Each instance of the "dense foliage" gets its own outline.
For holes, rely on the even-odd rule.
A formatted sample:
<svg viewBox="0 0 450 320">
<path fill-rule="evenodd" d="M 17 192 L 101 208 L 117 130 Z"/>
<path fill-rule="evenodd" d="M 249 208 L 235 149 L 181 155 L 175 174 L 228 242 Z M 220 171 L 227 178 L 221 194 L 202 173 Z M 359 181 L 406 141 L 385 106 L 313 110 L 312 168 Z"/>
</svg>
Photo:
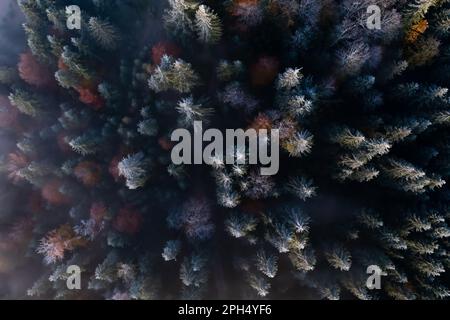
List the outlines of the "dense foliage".
<svg viewBox="0 0 450 320">
<path fill-rule="evenodd" d="M 449 44 L 450 0 L 232 0 L 224 1 L 166 0 L 19 0 L 29 47 L 11 65 L 0 66 L 0 129 L 2 140 L 13 141 L 1 157 L 0 276 L 4 278 L 33 267 L 33 284 L 22 293 L 5 289 L 1 297 L 78 299 L 273 298 L 307 299 L 446 299 L 450 294 L 448 287 L 450 194 L 446 182 L 450 176 Z M 220 158 L 203 165 L 174 165 L 171 160 L 171 131 L 182 126 L 192 131 L 194 120 L 212 128 L 280 129 L 280 172 L 275 176 L 262 176 L 256 165 L 226 165 Z M 380 291 L 366 288 L 366 267 L 377 264 L 385 273 Z M 75 264 L 82 268 L 82 291 L 66 288 L 67 266 Z M 66 28 L 67 5 L 81 6 L 81 30 Z M 367 7 L 374 4 L 381 8 L 381 29 L 367 29 Z M 235 157 L 249 157 L 236 149 Z"/>
</svg>

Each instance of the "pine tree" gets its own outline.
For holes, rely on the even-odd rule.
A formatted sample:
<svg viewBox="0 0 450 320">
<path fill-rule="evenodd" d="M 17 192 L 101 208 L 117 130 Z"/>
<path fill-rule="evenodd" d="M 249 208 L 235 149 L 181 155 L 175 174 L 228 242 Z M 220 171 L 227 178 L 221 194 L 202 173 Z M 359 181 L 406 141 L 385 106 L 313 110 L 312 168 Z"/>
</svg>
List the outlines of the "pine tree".
<svg viewBox="0 0 450 320">
<path fill-rule="evenodd" d="M 149 162 L 145 157 L 145 155 L 141 152 L 131 155 L 121 160 L 118 165 L 119 174 L 125 177 L 127 186 L 130 189 L 135 189 L 141 187 L 143 187 L 149 178 L 149 174 L 148 170 Z"/>
<path fill-rule="evenodd" d="M 197 10 L 195 14 L 195 25 L 197 32 L 198 37 L 201 42 L 208 43 L 214 43 L 221 39 L 222 29 L 220 21 L 218 17 L 211 9 L 204 5 L 200 5 Z"/>
<path fill-rule="evenodd" d="M 162 255 L 165 261 L 176 260 L 176 256 L 177 256 L 180 250 L 181 245 L 180 241 L 174 240 L 172 240 L 167 242 L 163 252 Z"/>
<path fill-rule="evenodd" d="M 264 297 L 268 295 L 271 287 L 270 283 L 262 277 L 253 274 L 249 276 L 248 281 L 251 287 L 257 292 L 258 296 Z"/>
<path fill-rule="evenodd" d="M 138 132 L 143 135 L 150 136 L 154 136 L 157 134 L 158 130 L 158 126 L 156 120 L 152 119 L 146 119 L 139 122 L 138 127 Z"/>
<path fill-rule="evenodd" d="M 189 127 L 193 127 L 194 121 L 198 121 L 207 122 L 207 117 L 214 111 L 210 108 L 203 108 L 201 104 L 195 104 L 193 100 L 192 95 L 191 97 L 185 98 L 179 101 L 176 108 L 180 115 L 179 121 L 182 126 Z"/>
<path fill-rule="evenodd" d="M 89 30 L 92 36 L 98 43 L 102 47 L 106 49 L 114 49 L 118 47 L 120 39 L 118 32 L 114 26 L 110 23 L 99 18 L 95 17 L 90 17 L 88 24 Z"/>
<path fill-rule="evenodd" d="M 70 140 L 69 142 L 70 148 L 71 146 L 73 150 L 82 155 L 85 155 L 94 154 L 100 149 L 102 141 L 100 137 L 97 136 L 97 133 L 93 132 L 91 132 Z"/>
<path fill-rule="evenodd" d="M 326 251 L 325 250 L 325 255 L 328 262 L 331 266 L 337 269 L 341 270 L 346 271 L 350 270 L 351 264 L 351 257 L 349 252 L 343 246 L 339 245 L 334 245 L 334 246 Z"/>
<path fill-rule="evenodd" d="M 189 64 L 180 59 L 174 61 L 171 57 L 164 55 L 160 64 L 152 74 L 149 80 L 149 87 L 156 92 L 165 91 L 169 89 L 173 89 L 181 93 L 189 93 L 198 83 L 198 77 Z"/>
<path fill-rule="evenodd" d="M 255 230 L 258 223 L 257 219 L 248 215 L 244 215 L 240 213 L 234 213 L 225 221 L 226 229 L 233 237 L 239 238 L 244 237 L 251 232 Z"/>
<path fill-rule="evenodd" d="M 9 99 L 12 105 L 18 108 L 20 112 L 32 117 L 36 117 L 42 114 L 42 108 L 41 104 L 36 96 L 26 91 L 17 88 L 14 92 L 9 95 Z"/>
<path fill-rule="evenodd" d="M 268 254 L 264 251 L 262 250 L 257 253 L 256 258 L 256 265 L 259 271 L 260 271 L 265 275 L 270 278 L 274 278 L 276 276 L 278 269 L 277 261 L 277 257 L 274 255 Z"/>
<path fill-rule="evenodd" d="M 262 1 L 117 1 L 95 0 L 83 2 L 81 30 L 66 30 L 65 2 L 46 0 L 18 0 L 18 6 L 25 18 L 23 27 L 7 16 L 0 24 L 0 129 L 1 151 L 0 271 L 13 285 L 5 287 L 0 298 L 21 297 L 26 293 L 33 299 L 197 299 L 222 297 L 221 278 L 233 281 L 230 298 L 347 299 L 449 299 L 447 275 L 449 240 L 448 180 L 449 176 L 448 14 L 450 2 L 439 0 L 340 1 L 284 0 Z M 258 165 L 228 164 L 217 154 L 203 165 L 171 164 L 171 132 L 180 127 L 191 129 L 194 121 L 204 121 L 204 128 L 278 130 L 280 143 L 279 172 L 273 176 L 262 176 Z M 67 290 L 68 265 L 78 265 L 89 278 L 86 290 Z M 378 265 L 383 271 L 381 290 L 370 291 L 366 285 L 368 265 Z M 366 28 L 367 6 L 375 4 L 381 8 L 381 30 Z M 249 160 L 249 153 L 236 147 L 227 154 L 237 159 Z M 17 270 L 34 271 L 16 287 Z M 28 293 L 16 291 L 28 285 Z"/>
<path fill-rule="evenodd" d="M 309 198 L 313 197 L 316 193 L 316 187 L 313 186 L 312 181 L 306 179 L 302 177 L 293 177 L 295 178 L 291 178 L 287 185 L 288 192 L 289 192 L 304 201 Z"/>
<path fill-rule="evenodd" d="M 309 132 L 305 130 L 306 131 L 299 132 L 289 139 L 282 144 L 283 148 L 293 157 L 297 157 L 301 156 L 310 152 L 313 144 L 313 136 Z"/>
<path fill-rule="evenodd" d="M 189 258 L 186 258 L 181 265 L 180 272 L 180 278 L 185 286 L 190 286 L 199 287 L 208 281 L 208 277 L 205 269 L 206 265 L 205 266 L 206 260 L 202 257 L 197 255 L 193 255 Z"/>
</svg>

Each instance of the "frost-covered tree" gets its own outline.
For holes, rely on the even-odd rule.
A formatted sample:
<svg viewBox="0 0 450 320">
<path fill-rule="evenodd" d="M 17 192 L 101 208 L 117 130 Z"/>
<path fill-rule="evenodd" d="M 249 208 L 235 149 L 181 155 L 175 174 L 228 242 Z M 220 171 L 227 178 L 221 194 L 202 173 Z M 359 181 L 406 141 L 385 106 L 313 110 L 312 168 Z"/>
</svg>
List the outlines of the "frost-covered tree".
<svg viewBox="0 0 450 320">
<path fill-rule="evenodd" d="M 181 244 L 181 242 L 177 240 L 171 240 L 167 242 L 165 247 L 164 248 L 162 255 L 165 261 L 176 260 L 176 256 L 177 256 L 180 250 Z"/>
<path fill-rule="evenodd" d="M 89 20 L 88 25 L 89 30 L 92 36 L 98 43 L 102 47 L 106 49 L 115 49 L 118 45 L 120 38 L 119 34 L 115 27 L 110 23 L 99 18 L 95 17 L 91 17 Z"/>
<path fill-rule="evenodd" d="M 312 181 L 307 179 L 303 177 L 295 177 L 291 179 L 290 180 L 286 187 L 288 191 L 289 192 L 297 197 L 302 200 L 305 200 L 312 197 L 317 194 L 316 193 L 316 187 L 314 187 Z"/>
<path fill-rule="evenodd" d="M 149 161 L 142 152 L 140 152 L 133 155 L 126 157 L 119 162 L 118 165 L 119 174 L 126 178 L 126 183 L 128 188 L 133 189 L 143 187 L 149 178 Z"/>
<path fill-rule="evenodd" d="M 180 270 L 180 278 L 185 286 L 199 287 L 208 281 L 208 276 L 206 266 L 206 260 L 204 257 L 197 255 L 193 255 L 189 258 L 186 258 L 181 265 Z"/>
<path fill-rule="evenodd" d="M 274 278 L 276 276 L 278 269 L 277 260 L 277 256 L 266 253 L 263 249 L 257 253 L 256 258 L 256 266 L 258 269 L 260 271 L 265 275 L 270 278 Z"/>
<path fill-rule="evenodd" d="M 263 277 L 262 276 L 254 275 L 253 274 L 249 276 L 248 281 L 250 286 L 255 290 L 258 295 L 259 296 L 264 297 L 268 295 L 271 287 L 270 283 Z"/>
<path fill-rule="evenodd" d="M 198 37 L 201 42 L 208 43 L 212 43 L 216 42 L 220 39 L 222 32 L 221 22 L 219 18 L 211 9 L 204 5 L 200 5 L 197 10 L 195 14 L 195 25 Z"/>
<path fill-rule="evenodd" d="M 328 262 L 331 266 L 337 269 L 341 270 L 346 271 L 350 270 L 351 264 L 351 256 L 347 249 L 341 245 L 336 244 L 336 245 L 325 251 L 325 255 Z"/>
<path fill-rule="evenodd" d="M 206 108 L 199 104 L 195 104 L 192 97 L 184 98 L 178 102 L 176 109 L 180 113 L 180 117 L 179 122 L 184 126 L 193 126 L 194 121 L 198 121 L 207 122 L 207 118 L 214 111 L 210 108 Z"/>
<path fill-rule="evenodd" d="M 37 98 L 32 94 L 26 91 L 19 89 L 17 89 L 9 95 L 9 99 L 12 105 L 16 107 L 20 112 L 32 117 L 36 117 L 41 114 L 43 108 L 42 108 L 41 104 Z"/>
<path fill-rule="evenodd" d="M 233 237 L 240 238 L 245 236 L 249 233 L 255 230 L 258 223 L 257 219 L 249 215 L 245 215 L 241 213 L 234 213 L 225 221 L 226 229 Z"/>
<path fill-rule="evenodd" d="M 180 59 L 174 60 L 168 56 L 163 56 L 161 63 L 155 70 L 151 76 L 148 83 L 151 89 L 157 92 L 173 89 L 181 93 L 188 93 L 198 84 L 199 80 L 197 75 L 194 71 L 189 63 L 187 63 Z"/>
<path fill-rule="evenodd" d="M 28 297 L 43 299 L 201 299 L 205 298 L 370 299 L 448 299 L 449 212 L 448 208 L 449 150 L 449 2 L 440 0 L 346 0 L 198 1 L 194 0 L 132 1 L 82 0 L 82 30 L 67 30 L 65 1 L 21 0 L 0 23 L 0 142 L 0 202 L 0 273 L 11 285 L 3 286 L 0 298 Z M 218 153 L 202 165 L 173 165 L 171 133 L 180 126 L 192 130 L 193 121 L 204 121 L 205 128 L 279 131 L 279 173 L 271 176 L 261 175 L 260 164 L 227 163 Z M 68 265 L 78 265 L 89 278 L 86 290 L 68 290 L 65 283 Z M 367 289 L 367 265 L 378 265 L 384 273 L 381 290 Z M 367 28 L 368 7 L 375 4 L 381 8 L 381 30 Z M 235 159 L 248 160 L 251 155 L 240 147 L 223 150 Z M 233 284 L 231 290 L 219 290 L 224 279 Z M 24 271 L 30 275 L 13 283 Z M 24 16 L 23 27 L 14 17 Z"/>
<path fill-rule="evenodd" d="M 68 143 L 74 151 L 83 155 L 95 154 L 101 148 L 102 140 L 95 131 L 94 132 L 86 133 L 78 137 L 71 139 Z"/>
<path fill-rule="evenodd" d="M 301 156 L 310 152 L 313 144 L 313 136 L 309 132 L 305 130 L 297 133 L 292 137 L 282 143 L 283 148 L 293 157 L 297 157 Z"/>
</svg>

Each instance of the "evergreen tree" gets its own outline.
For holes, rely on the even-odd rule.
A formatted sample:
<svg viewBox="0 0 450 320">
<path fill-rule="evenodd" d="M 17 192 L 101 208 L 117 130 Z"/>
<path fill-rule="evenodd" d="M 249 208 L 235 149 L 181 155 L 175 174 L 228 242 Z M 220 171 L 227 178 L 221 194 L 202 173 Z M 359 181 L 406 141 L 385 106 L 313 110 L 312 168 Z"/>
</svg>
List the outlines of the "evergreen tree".
<svg viewBox="0 0 450 320">
<path fill-rule="evenodd" d="M 95 17 L 91 17 L 88 22 L 89 30 L 92 36 L 99 44 L 101 46 L 106 49 L 115 49 L 118 45 L 120 38 L 116 29 L 108 22 Z"/>
<path fill-rule="evenodd" d="M 0 23 L 0 39 L 7 39 L 0 50 L 0 200 L 0 272 L 5 278 L 28 286 L 29 291 L 18 293 L 22 286 L 7 285 L 0 298 L 77 299 L 186 299 L 221 298 L 227 291 L 230 298 L 347 299 L 448 299 L 449 212 L 448 207 L 449 149 L 449 1 L 437 0 L 348 0 L 198 1 L 190 0 L 124 1 L 89 0 L 72 3 L 81 7 L 82 30 L 67 30 L 66 1 L 20 0 L 12 7 L 24 13 L 23 27 L 9 17 Z M 191 132 L 194 121 L 204 121 L 204 128 L 279 131 L 279 172 L 272 176 L 261 175 L 261 164 L 229 164 L 217 154 L 201 165 L 175 165 L 171 160 L 173 130 L 185 127 Z M 89 280 L 84 290 L 67 290 L 67 266 L 78 265 Z M 367 286 L 367 267 L 376 264 L 383 272 L 381 290 L 371 291 Z M 381 8 L 381 30 L 367 28 L 368 7 L 375 4 Z M 240 147 L 225 150 L 231 158 L 248 161 L 252 155 Z M 230 290 L 225 290 L 222 279 L 230 280 Z M 19 280 L 23 270 L 31 276 Z"/>
</svg>

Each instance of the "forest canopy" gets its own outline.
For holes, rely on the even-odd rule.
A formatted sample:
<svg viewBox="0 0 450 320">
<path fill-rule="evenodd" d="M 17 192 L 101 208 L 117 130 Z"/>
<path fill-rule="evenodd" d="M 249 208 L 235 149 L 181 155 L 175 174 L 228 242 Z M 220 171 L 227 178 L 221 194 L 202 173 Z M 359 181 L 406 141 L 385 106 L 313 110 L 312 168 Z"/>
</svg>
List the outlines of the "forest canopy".
<svg viewBox="0 0 450 320">
<path fill-rule="evenodd" d="M 1 24 L 0 43 L 13 43 L 0 49 L 0 293 L 1 299 L 330 299 L 449 299 L 449 254 L 450 100 L 448 92 L 450 71 L 450 0 L 224 0 L 18 0 Z M 194 133 L 194 123 L 201 121 L 205 129 L 275 130 L 279 131 L 279 171 L 274 175 L 261 175 L 259 164 L 229 164 L 218 158 L 198 165 L 174 164 L 170 156 L 175 144 L 170 135 L 178 128 Z M 368 266 L 378 266 L 383 272 L 380 289 L 367 288 Z M 81 269 L 81 290 L 70 290 L 66 284 L 72 264 Z M 79 6 L 79 23 L 67 23 L 74 13 L 67 6 Z M 238 149 L 230 151 L 236 159 L 249 159 L 249 153 Z M 379 28 L 367 20 L 375 18 L 379 7 Z"/>
</svg>

